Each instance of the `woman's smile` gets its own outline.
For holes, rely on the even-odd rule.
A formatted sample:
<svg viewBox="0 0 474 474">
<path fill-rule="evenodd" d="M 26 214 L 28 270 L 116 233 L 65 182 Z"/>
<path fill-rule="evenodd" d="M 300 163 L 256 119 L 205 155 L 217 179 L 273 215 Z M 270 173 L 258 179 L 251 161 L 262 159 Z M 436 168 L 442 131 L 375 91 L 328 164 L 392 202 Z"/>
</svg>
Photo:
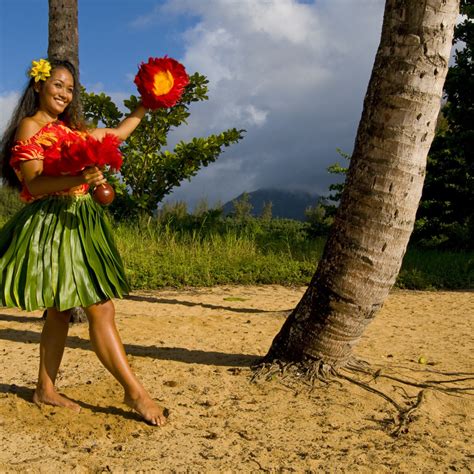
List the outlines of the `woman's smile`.
<svg viewBox="0 0 474 474">
<path fill-rule="evenodd" d="M 73 77 L 67 69 L 63 68 L 55 68 L 52 74 L 42 85 L 39 91 L 40 108 L 49 113 L 56 116 L 61 114 L 71 102 L 73 98 L 74 82 Z"/>
</svg>

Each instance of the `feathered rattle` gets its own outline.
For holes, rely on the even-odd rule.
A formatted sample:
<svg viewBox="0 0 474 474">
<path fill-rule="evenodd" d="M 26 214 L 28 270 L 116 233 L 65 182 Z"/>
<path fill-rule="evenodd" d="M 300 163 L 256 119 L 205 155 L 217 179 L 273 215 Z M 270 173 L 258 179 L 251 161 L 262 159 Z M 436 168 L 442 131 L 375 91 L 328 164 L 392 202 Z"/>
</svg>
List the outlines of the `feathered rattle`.
<svg viewBox="0 0 474 474">
<path fill-rule="evenodd" d="M 180 100 L 185 89 L 189 82 L 189 78 L 183 65 L 174 59 L 166 57 L 160 58 L 149 58 L 147 63 L 142 62 L 135 77 L 134 81 L 141 96 L 142 103 L 145 108 L 153 110 L 172 107 Z M 104 184 L 97 187 L 93 192 L 93 196 L 96 201 L 103 205 L 108 205 L 114 200 L 115 193 L 112 187 L 108 184 Z M 120 167 L 111 166 L 119 170 Z"/>
<path fill-rule="evenodd" d="M 189 83 L 189 78 L 183 65 L 174 59 L 166 56 L 162 58 L 149 58 L 147 63 L 142 62 L 134 80 L 141 97 L 142 103 L 145 108 L 153 110 L 173 107 L 181 98 L 185 88 Z M 122 162 L 122 157 L 119 147 L 120 141 L 114 134 L 106 134 L 102 140 L 98 140 L 90 136 L 86 138 L 64 143 L 58 151 L 60 155 L 50 162 L 47 159 L 44 163 L 50 174 L 79 174 L 87 167 L 97 166 L 101 168 L 107 165 L 119 172 Z M 101 205 L 109 205 L 114 200 L 115 194 L 113 187 L 106 183 L 96 187 L 93 192 L 93 199 Z"/>
</svg>

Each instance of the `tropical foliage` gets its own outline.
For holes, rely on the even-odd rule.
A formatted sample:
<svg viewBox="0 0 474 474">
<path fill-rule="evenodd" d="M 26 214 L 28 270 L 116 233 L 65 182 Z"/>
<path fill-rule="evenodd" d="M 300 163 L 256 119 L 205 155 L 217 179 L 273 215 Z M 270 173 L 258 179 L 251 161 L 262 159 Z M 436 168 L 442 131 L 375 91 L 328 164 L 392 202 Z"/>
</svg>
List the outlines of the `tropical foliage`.
<svg viewBox="0 0 474 474">
<path fill-rule="evenodd" d="M 189 180 L 202 168 L 217 160 L 224 148 L 236 143 L 243 138 L 244 130 L 231 129 L 205 137 L 194 138 L 188 142 L 180 141 L 171 152 L 167 148 L 169 131 L 185 123 L 190 114 L 189 107 L 191 103 L 207 100 L 208 80 L 202 75 L 196 73 L 189 77 L 189 83 L 179 102 L 173 108 L 159 108 L 148 113 L 134 133 L 121 145 L 124 159 L 120 177 L 109 176 L 109 181 L 114 184 L 117 197 L 111 207 L 112 214 L 119 218 L 132 218 L 143 214 L 148 215 L 154 214 L 160 201 L 184 180 Z M 115 127 L 124 115 L 108 96 L 101 94 L 88 93 L 83 90 L 83 102 L 86 119 L 94 125 L 101 123 L 107 127 Z M 125 107 L 132 111 L 138 105 L 138 98 L 132 95 L 129 99 L 124 101 Z"/>
<path fill-rule="evenodd" d="M 426 180 L 417 217 L 414 239 L 428 246 L 440 246 L 452 248 L 474 248 L 474 89 L 474 6 L 464 2 L 461 12 L 466 15 L 463 22 L 455 27 L 455 45 L 462 48 L 455 51 L 455 63 L 449 70 L 444 88 L 446 100 L 438 125 L 438 131 L 432 145 L 428 159 Z"/>
</svg>

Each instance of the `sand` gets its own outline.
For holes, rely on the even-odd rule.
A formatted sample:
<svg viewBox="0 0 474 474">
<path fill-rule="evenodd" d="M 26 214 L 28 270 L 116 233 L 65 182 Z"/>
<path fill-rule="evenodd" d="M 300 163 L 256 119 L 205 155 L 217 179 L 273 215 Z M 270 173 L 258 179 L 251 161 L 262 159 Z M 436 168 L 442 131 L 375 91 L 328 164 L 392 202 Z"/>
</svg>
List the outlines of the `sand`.
<svg viewBox="0 0 474 474">
<path fill-rule="evenodd" d="M 39 314 L 0 308 L 0 472 L 90 473 L 95 472 L 366 472 L 389 473 L 474 472 L 473 395 L 458 396 L 427 389 L 405 432 L 396 437 L 392 435 L 395 410 L 386 400 L 351 383 L 318 384 L 311 393 L 303 384 L 276 380 L 250 384 L 250 365 L 266 352 L 289 311 L 299 301 L 304 289 L 275 286 L 236 287 L 134 293 L 129 299 L 116 301 L 117 321 L 132 366 L 153 396 L 170 410 L 169 424 L 159 429 L 145 424 L 123 404 L 121 388 L 101 366 L 89 344 L 87 324 L 72 325 L 58 383 L 59 390 L 82 405 L 82 413 L 46 406 L 39 407 L 31 402 L 38 364 L 38 343 L 42 325 Z M 386 374 L 412 381 L 442 380 L 466 377 L 438 373 L 470 373 L 471 379 L 448 386 L 474 386 L 472 327 L 474 312 L 474 292 L 421 292 L 393 291 L 356 348 L 356 354 Z M 415 397 L 420 389 L 379 377 L 371 386 L 387 394 L 405 407 L 405 395 Z"/>
</svg>

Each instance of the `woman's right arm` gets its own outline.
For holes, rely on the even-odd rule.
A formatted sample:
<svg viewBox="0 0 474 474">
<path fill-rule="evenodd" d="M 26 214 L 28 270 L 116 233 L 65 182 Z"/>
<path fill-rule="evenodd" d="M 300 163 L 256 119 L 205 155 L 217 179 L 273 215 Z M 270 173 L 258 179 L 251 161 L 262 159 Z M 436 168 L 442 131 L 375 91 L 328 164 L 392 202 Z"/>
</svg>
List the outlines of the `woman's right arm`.
<svg viewBox="0 0 474 474">
<path fill-rule="evenodd" d="M 106 183 L 106 181 L 101 171 L 96 167 L 87 168 L 78 176 L 42 176 L 43 164 L 41 160 L 30 160 L 20 163 L 21 172 L 26 186 L 31 195 L 42 195 L 61 191 L 78 186 L 83 184 L 87 184 L 93 187 Z"/>
<path fill-rule="evenodd" d="M 147 109 L 140 103 L 135 110 L 124 119 L 117 127 L 113 128 L 98 128 L 91 131 L 90 134 L 96 139 L 100 140 L 104 138 L 105 134 L 109 133 L 115 135 L 122 141 L 126 140 L 130 136 L 140 123 L 144 116 L 146 115 Z"/>
</svg>

